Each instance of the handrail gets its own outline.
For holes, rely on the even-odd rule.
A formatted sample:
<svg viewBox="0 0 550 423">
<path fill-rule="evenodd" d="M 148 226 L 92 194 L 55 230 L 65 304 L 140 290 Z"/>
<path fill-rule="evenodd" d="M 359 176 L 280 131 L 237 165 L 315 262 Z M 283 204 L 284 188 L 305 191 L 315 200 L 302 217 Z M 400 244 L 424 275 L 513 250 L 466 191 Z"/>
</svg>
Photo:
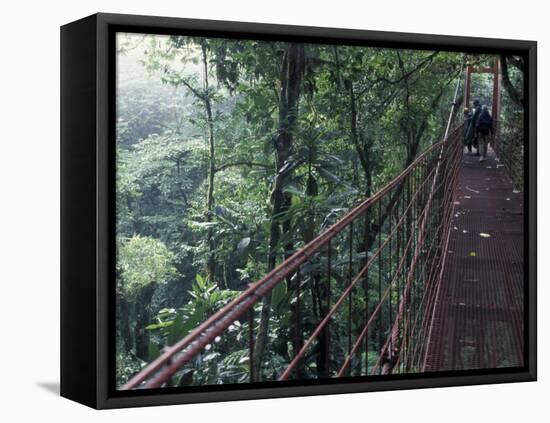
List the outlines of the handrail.
<svg viewBox="0 0 550 423">
<path fill-rule="evenodd" d="M 350 264 L 351 256 L 353 222 L 361 216 L 366 216 L 374 204 L 378 204 L 378 219 L 381 215 L 380 208 L 381 201 L 395 189 L 407 187 L 408 192 L 408 204 L 400 195 L 396 207 L 392 203 L 389 212 L 402 208 L 402 214 L 393 229 L 389 231 L 385 242 L 381 242 L 381 228 L 378 229 L 379 243 L 378 248 L 370 258 L 366 255 L 366 263 L 355 277 L 351 279 L 334 305 L 329 310 L 296 354 L 291 362 L 279 379 L 283 380 L 289 377 L 315 339 L 326 329 L 331 318 L 347 297 L 350 305 L 352 289 L 364 278 L 375 259 L 381 260 L 382 251 L 389 243 L 390 255 L 392 250 L 391 243 L 407 218 L 409 224 L 411 217 L 417 214 L 416 219 L 422 229 L 422 237 L 413 240 L 414 231 L 409 234 L 408 246 L 414 244 L 416 261 L 419 254 L 419 243 L 423 241 L 424 231 L 431 205 L 441 193 L 442 183 L 438 176 L 445 151 L 452 157 L 449 151 L 451 142 L 458 145 L 460 141 L 461 127 L 456 128 L 449 136 L 451 122 L 456 104 L 458 84 L 443 139 L 429 147 L 398 175 L 376 193 L 361 203 L 342 218 L 280 264 L 260 280 L 250 286 L 231 301 L 199 325 L 174 345 L 166 348 L 163 353 L 127 382 L 121 389 L 152 388 L 162 386 L 179 370 L 234 322 L 279 284 L 298 271 L 302 265 L 321 251 L 336 236 L 349 227 L 350 231 Z M 344 365 L 339 374 L 344 371 L 380 309 L 387 296 L 387 291 L 384 296 L 380 295 L 378 307 L 370 316 L 359 338 L 352 347 L 350 338 L 349 352 Z M 403 255 L 394 276 L 394 280 L 403 269 L 408 248 L 399 252 Z M 425 206 L 421 207 L 423 196 L 427 196 Z M 428 182 L 432 183 L 431 189 L 426 189 Z M 391 292 L 393 282 L 386 288 Z M 407 280 L 410 286 L 410 271 Z M 442 206 L 438 203 L 437 213 Z M 444 183 L 448 184 L 446 173 Z"/>
<path fill-rule="evenodd" d="M 146 381 L 143 387 L 151 388 L 160 386 L 168 380 L 174 373 L 188 362 L 208 344 L 248 310 L 265 295 L 297 270 L 300 266 L 317 253 L 332 239 L 346 228 L 356 219 L 367 212 L 375 203 L 410 176 L 414 170 L 434 152 L 442 147 L 447 140 L 447 137 L 429 147 L 404 170 L 384 187 L 375 194 L 364 201 L 345 216 L 283 262 L 260 280 L 245 290 L 234 299 L 207 319 L 186 336 L 171 347 L 166 348 L 164 352 L 144 369 L 127 382 L 121 389 L 134 389 Z M 363 271 L 355 280 L 353 285 L 339 299 L 337 304 L 340 305 L 351 289 L 362 276 Z M 321 323 L 317 328 L 316 335 L 324 327 L 332 315 L 332 311 Z M 303 351 L 311 344 L 305 344 Z M 289 376 L 287 371 L 285 377 Z"/>
<path fill-rule="evenodd" d="M 165 371 L 151 380 L 146 387 L 153 387 L 158 386 L 167 380 L 172 373 L 186 363 L 199 351 L 210 342 L 265 295 L 317 252 L 335 236 L 348 226 L 354 219 L 363 214 L 377 201 L 394 188 L 410 174 L 414 168 L 432 152 L 442 146 L 445 141 L 445 138 L 429 147 L 404 170 L 384 187 L 375 194 L 367 199 L 320 235 L 280 264 L 263 278 L 245 290 L 234 299 L 215 313 L 173 346 L 166 348 L 164 352 L 144 369 L 128 381 L 121 389 L 134 389 L 149 377 L 166 365 Z M 184 353 L 173 361 L 172 357 L 188 348 Z"/>
</svg>

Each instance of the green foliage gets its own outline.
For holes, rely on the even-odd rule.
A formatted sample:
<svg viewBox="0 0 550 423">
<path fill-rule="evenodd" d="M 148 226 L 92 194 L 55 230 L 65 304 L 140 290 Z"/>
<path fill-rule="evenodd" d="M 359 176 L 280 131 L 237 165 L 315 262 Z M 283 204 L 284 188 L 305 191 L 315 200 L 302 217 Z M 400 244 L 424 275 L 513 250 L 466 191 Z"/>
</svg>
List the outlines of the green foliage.
<svg viewBox="0 0 550 423">
<path fill-rule="evenodd" d="M 216 284 L 198 274 L 189 293 L 190 299 L 186 304 L 177 310 L 173 308 L 160 310 L 154 319 L 153 323 L 146 328 L 153 334 L 152 343 L 157 354 L 166 346 L 171 345 L 186 335 L 199 324 L 238 295 L 238 291 L 222 290 Z M 195 382 L 219 383 L 223 381 L 233 380 L 240 381 L 248 375 L 248 351 L 244 349 L 233 352 L 227 356 L 226 352 L 235 350 L 235 344 L 245 346 L 244 342 L 247 331 L 247 325 L 235 320 L 228 333 L 234 334 L 236 341 L 232 339 L 228 342 L 220 337 L 216 338 L 215 342 L 206 346 L 204 354 L 201 359 L 179 371 L 176 379 L 186 374 L 189 378 L 188 383 Z"/>
<path fill-rule="evenodd" d="M 136 330 L 136 316 L 147 308 L 153 317 L 147 324 L 150 360 L 179 340 L 268 271 L 268 248 L 273 221 L 284 229 L 275 248 L 278 263 L 283 260 L 285 248 L 293 251 L 305 245 L 363 199 L 381 188 L 442 134 L 454 87 L 466 57 L 458 53 L 305 44 L 305 65 L 290 153 L 281 169 L 276 168 L 283 65 L 286 43 L 177 36 L 149 36 L 127 35 L 120 42 L 120 88 L 117 98 L 117 293 L 132 303 L 127 316 L 129 329 Z M 248 317 L 241 318 L 174 376 L 171 385 L 238 383 L 249 380 Z M 272 293 L 267 347 L 262 361 L 261 380 L 273 380 L 287 365 L 293 353 L 296 274 L 276 286 Z M 344 309 L 331 320 L 331 336 L 335 344 L 330 360 L 335 368 L 347 352 L 347 323 L 350 316 L 354 335 L 362 328 L 365 307 L 374 308 L 378 293 L 374 279 L 366 293 L 356 295 L 351 315 Z M 317 298 L 324 282 L 319 276 L 329 263 L 324 252 L 302 266 L 301 327 L 305 337 L 321 319 Z M 346 283 L 348 239 L 343 237 L 332 240 L 333 283 L 340 287 Z M 144 365 L 132 352 L 119 347 L 117 351 L 117 377 L 121 384 Z M 283 213 L 272 216 L 273 190 L 279 180 L 290 203 Z M 312 353 L 303 360 L 304 378 L 319 378 L 316 355 Z M 386 287 L 392 270 L 373 264 L 372 274 L 380 273 L 381 286 Z M 154 283 L 155 289 L 149 304 L 139 304 L 138 295 Z M 375 365 L 377 342 L 371 334 L 368 366 Z M 357 268 L 366 259 L 364 250 L 354 252 L 351 262 Z M 504 113 L 517 122 L 522 113 L 506 105 Z M 521 85 L 521 73 L 511 68 L 509 77 L 516 86 Z M 476 81 L 476 90 L 483 94 L 488 81 Z M 256 334 L 260 323 L 257 303 L 253 323 Z M 214 273 L 207 273 L 209 258 L 214 258 Z M 480 64 L 490 59 L 484 56 L 473 56 Z M 213 198 L 209 198 L 209 181 L 213 180 Z M 357 229 L 355 245 L 364 240 Z M 382 311 L 384 322 L 390 315 Z"/>
<path fill-rule="evenodd" d="M 154 331 L 159 349 L 167 345 L 171 345 L 183 337 L 191 330 L 232 299 L 239 293 L 236 291 L 224 290 L 220 290 L 216 284 L 198 274 L 195 281 L 192 285 L 192 289 L 188 292 L 190 299 L 186 304 L 179 309 L 169 308 L 161 309 L 156 316 L 153 323 L 145 329 Z"/>
<path fill-rule="evenodd" d="M 176 275 L 176 270 L 172 264 L 175 255 L 160 241 L 149 237 L 145 237 L 138 235 L 134 236 L 119 243 L 117 258 L 117 267 L 118 271 L 122 276 L 119 282 L 119 292 L 126 297 L 133 300 L 143 288 L 153 283 L 160 284 L 164 284 L 172 277 Z"/>
<path fill-rule="evenodd" d="M 123 351 L 120 347 L 120 344 L 117 344 L 116 353 L 116 382 L 117 386 L 120 386 L 127 382 L 130 378 L 142 369 L 147 363 L 141 360 L 137 357 L 132 352 L 128 353 Z"/>
</svg>

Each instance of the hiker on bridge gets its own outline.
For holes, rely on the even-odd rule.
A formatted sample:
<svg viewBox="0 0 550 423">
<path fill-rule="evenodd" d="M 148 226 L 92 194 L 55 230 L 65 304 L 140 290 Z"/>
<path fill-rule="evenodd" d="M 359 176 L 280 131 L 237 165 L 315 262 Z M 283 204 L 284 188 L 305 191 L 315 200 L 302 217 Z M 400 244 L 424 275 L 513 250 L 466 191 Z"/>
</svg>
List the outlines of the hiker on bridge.
<svg viewBox="0 0 550 423">
<path fill-rule="evenodd" d="M 470 135 L 470 131 L 469 131 L 472 118 L 472 113 L 470 112 L 468 107 L 464 107 L 464 122 L 463 131 L 464 145 L 466 145 L 468 150 L 468 154 L 472 154 L 472 138 Z"/>
<path fill-rule="evenodd" d="M 472 145 L 476 150 L 476 156 L 480 156 L 478 141 L 477 122 L 481 113 L 481 107 L 479 100 L 475 99 L 473 103 L 474 107 L 473 114 L 468 109 L 468 118 L 466 122 L 465 128 L 464 141 L 467 146 L 468 150 L 468 154 L 472 154 Z M 465 113 L 466 116 L 466 110 Z"/>
<path fill-rule="evenodd" d="M 493 134 L 493 119 L 488 110 L 487 105 L 483 105 L 481 108 L 481 112 L 475 124 L 478 142 L 479 147 L 478 150 L 481 154 L 479 161 L 483 162 L 486 160 L 488 144 Z"/>
</svg>

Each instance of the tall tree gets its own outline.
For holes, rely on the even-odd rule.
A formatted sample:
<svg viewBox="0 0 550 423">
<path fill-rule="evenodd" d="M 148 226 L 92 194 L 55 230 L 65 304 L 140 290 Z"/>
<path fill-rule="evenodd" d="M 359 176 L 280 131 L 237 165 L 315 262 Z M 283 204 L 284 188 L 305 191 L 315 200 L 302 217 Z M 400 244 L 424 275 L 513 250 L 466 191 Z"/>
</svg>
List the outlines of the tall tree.
<svg viewBox="0 0 550 423">
<path fill-rule="evenodd" d="M 280 82 L 281 86 L 279 98 L 279 128 L 273 139 L 276 158 L 276 175 L 274 179 L 271 197 L 272 208 L 268 252 L 268 271 L 274 269 L 277 263 L 278 250 L 281 233 L 281 222 L 285 220 L 285 213 L 289 208 L 291 199 L 290 195 L 284 192 L 284 187 L 294 165 L 291 160 L 293 137 L 293 133 L 297 121 L 300 92 L 300 87 L 304 70 L 305 57 L 304 44 L 289 43 L 284 54 L 281 70 Z M 262 305 L 258 335 L 254 351 L 252 375 L 253 380 L 260 380 L 260 373 L 263 355 L 268 339 L 269 320 L 271 313 L 271 292 L 262 299 Z"/>
<path fill-rule="evenodd" d="M 175 276 L 175 269 L 172 263 L 175 255 L 161 242 L 149 237 L 134 236 L 119 245 L 118 254 L 117 273 L 120 277 L 117 286 L 117 293 L 120 303 L 124 304 L 128 302 L 134 305 L 136 312 L 136 318 L 134 326 L 135 353 L 137 357 L 145 361 L 149 361 L 149 332 L 145 329 L 152 319 L 152 299 L 157 287 L 167 282 L 171 277 Z M 122 334 L 127 336 L 128 328 L 120 328 Z"/>
<path fill-rule="evenodd" d="M 210 72 L 211 62 L 210 58 L 211 52 L 210 40 L 203 37 L 186 37 L 172 36 L 166 45 L 159 47 L 156 42 L 152 44 L 152 51 L 148 53 L 147 65 L 150 69 L 161 72 L 163 82 L 177 87 L 184 86 L 197 101 L 201 104 L 204 111 L 203 122 L 208 153 L 207 160 L 207 182 L 204 212 L 204 219 L 208 226 L 206 243 L 208 247 L 206 263 L 206 272 L 211 280 L 216 280 L 216 268 L 214 231 L 210 224 L 212 221 L 214 205 L 214 192 L 216 168 L 216 158 L 215 125 L 213 111 L 213 98 L 215 93 L 212 88 Z M 179 59 L 184 62 L 195 60 L 187 56 L 194 56 L 198 50 L 202 79 L 202 85 L 197 81 L 195 76 L 186 69 L 180 69 L 173 63 L 175 58 Z"/>
<path fill-rule="evenodd" d="M 501 72 L 503 85 L 509 95 L 511 100 L 519 107 L 524 108 L 525 106 L 525 101 L 523 93 L 523 88 L 521 84 L 523 83 L 524 63 L 523 57 L 517 56 L 519 57 L 508 55 L 500 55 L 501 67 Z M 519 84 L 515 85 L 511 77 L 511 72 L 510 67 L 517 73 L 521 74 L 517 79 L 519 80 Z"/>
<path fill-rule="evenodd" d="M 212 220 L 214 202 L 214 188 L 216 168 L 216 157 L 214 125 L 212 110 L 211 96 L 209 78 L 208 46 L 206 39 L 201 39 L 200 42 L 202 56 L 203 72 L 203 92 L 202 97 L 206 113 L 206 119 L 208 131 L 208 143 L 209 155 L 208 159 L 209 163 L 208 168 L 208 184 L 206 202 L 206 220 L 209 224 Z M 209 248 L 209 254 L 207 262 L 207 271 L 211 281 L 215 281 L 215 275 L 216 269 L 214 253 L 215 248 L 214 239 L 213 228 L 209 225 L 207 235 L 207 241 Z"/>
</svg>

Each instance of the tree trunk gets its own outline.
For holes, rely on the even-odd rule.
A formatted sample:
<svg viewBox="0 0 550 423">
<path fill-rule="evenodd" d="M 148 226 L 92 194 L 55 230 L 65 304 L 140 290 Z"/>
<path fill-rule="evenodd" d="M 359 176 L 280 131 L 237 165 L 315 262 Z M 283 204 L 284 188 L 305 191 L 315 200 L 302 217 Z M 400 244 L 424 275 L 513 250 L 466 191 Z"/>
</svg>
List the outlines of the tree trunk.
<svg viewBox="0 0 550 423">
<path fill-rule="evenodd" d="M 214 202 L 215 154 L 215 144 L 214 127 L 209 88 L 208 61 L 206 44 L 203 42 L 201 46 L 202 50 L 203 74 L 203 90 L 204 88 L 203 100 L 206 111 L 207 124 L 208 130 L 209 162 L 208 177 L 208 183 L 206 203 L 206 222 L 211 222 Z M 209 252 L 207 262 L 207 273 L 210 280 L 215 282 L 215 267 L 214 248 L 215 250 L 213 231 L 212 227 L 207 228 L 207 241 Z"/>
<path fill-rule="evenodd" d="M 132 348 L 132 338 L 130 328 L 130 305 L 128 301 L 121 295 L 117 295 L 117 307 L 119 315 L 118 320 L 117 319 L 119 333 L 122 340 L 122 343 L 125 353 L 129 353 Z"/>
<path fill-rule="evenodd" d="M 151 308 L 152 298 L 156 288 L 156 283 L 151 283 L 142 289 L 142 292 L 140 293 L 137 305 L 137 311 L 135 331 L 136 356 L 145 361 L 149 361 L 149 331 L 145 329 L 151 322 Z"/>
<path fill-rule="evenodd" d="M 509 76 L 508 65 L 508 61 L 509 57 L 505 55 L 501 55 L 500 59 L 501 63 L 501 68 L 502 82 L 504 87 L 508 93 L 509 97 L 515 104 L 523 109 L 525 106 L 524 98 L 520 91 L 513 85 L 511 81 Z M 523 73 L 522 65 L 517 65 L 518 69 Z"/>
<path fill-rule="evenodd" d="M 370 172 L 370 167 L 368 162 L 368 158 L 360 142 L 357 124 L 358 116 L 357 107 L 357 103 L 354 90 L 352 81 L 346 81 L 346 84 L 348 87 L 350 103 L 350 135 L 361 164 L 365 173 Z"/>
<path fill-rule="evenodd" d="M 272 211 L 268 255 L 268 271 L 272 270 L 277 265 L 277 248 L 281 235 L 281 221 L 284 220 L 284 215 L 290 205 L 290 196 L 282 192 L 288 175 L 283 174 L 282 170 L 291 155 L 292 147 L 293 132 L 297 118 L 300 87 L 304 66 L 304 48 L 302 44 L 288 44 L 283 61 L 281 80 L 281 90 L 279 102 L 279 128 L 274 140 L 276 151 L 276 176 L 272 193 Z M 261 366 L 268 337 L 269 323 L 271 312 L 271 292 L 263 297 L 259 328 L 253 358 L 252 380 L 257 381 L 261 380 Z"/>
</svg>

